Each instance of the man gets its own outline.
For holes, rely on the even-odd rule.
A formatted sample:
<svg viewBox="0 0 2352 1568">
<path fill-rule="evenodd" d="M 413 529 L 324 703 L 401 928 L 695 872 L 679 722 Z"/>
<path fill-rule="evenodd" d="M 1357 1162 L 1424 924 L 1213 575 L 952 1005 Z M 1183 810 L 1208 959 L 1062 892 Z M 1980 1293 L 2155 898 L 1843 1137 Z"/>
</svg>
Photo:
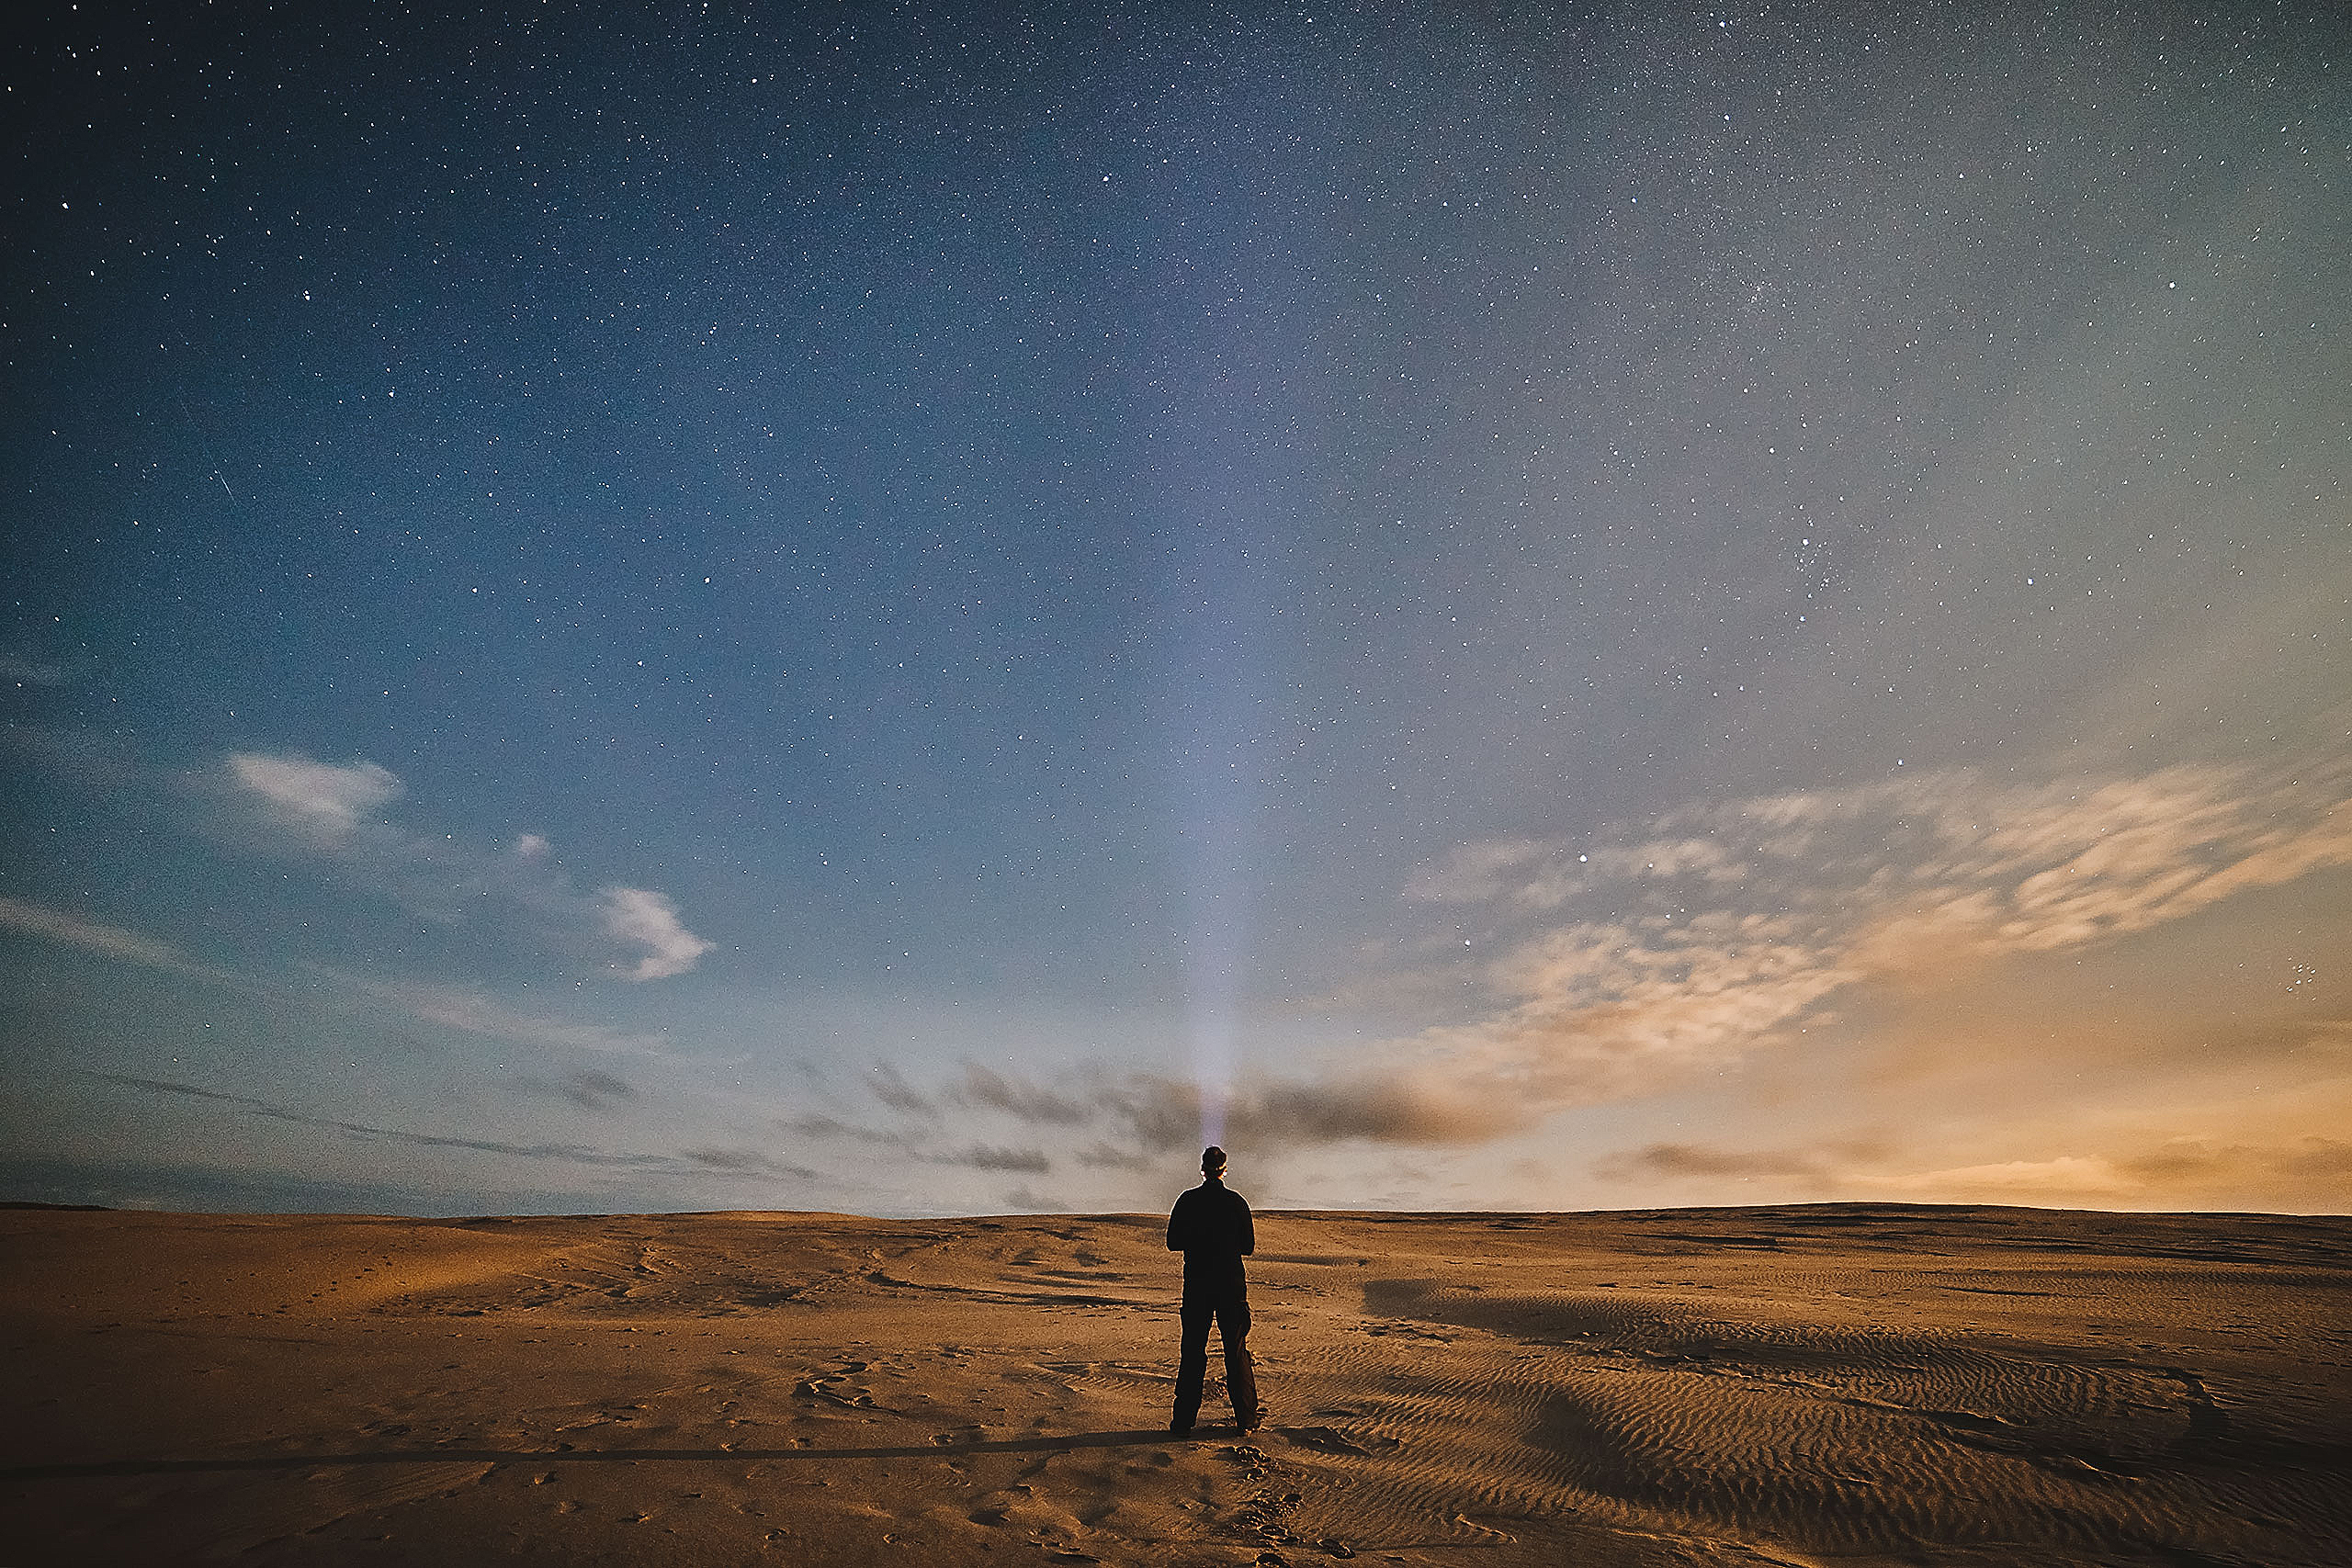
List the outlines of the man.
<svg viewBox="0 0 2352 1568">
<path fill-rule="evenodd" d="M 1181 1350 L 1170 1433 L 1188 1437 L 1202 1402 L 1207 1363 L 1206 1348 L 1212 1321 L 1218 1330 L 1225 1356 L 1227 1392 L 1241 1431 L 1256 1431 L 1262 1418 L 1246 1340 L 1250 1321 L 1243 1258 L 1254 1253 L 1254 1225 L 1248 1202 L 1222 1184 L 1227 1158 L 1223 1149 L 1212 1146 L 1202 1156 L 1203 1183 L 1179 1196 L 1169 1221 L 1167 1247 L 1184 1255 Z"/>
</svg>

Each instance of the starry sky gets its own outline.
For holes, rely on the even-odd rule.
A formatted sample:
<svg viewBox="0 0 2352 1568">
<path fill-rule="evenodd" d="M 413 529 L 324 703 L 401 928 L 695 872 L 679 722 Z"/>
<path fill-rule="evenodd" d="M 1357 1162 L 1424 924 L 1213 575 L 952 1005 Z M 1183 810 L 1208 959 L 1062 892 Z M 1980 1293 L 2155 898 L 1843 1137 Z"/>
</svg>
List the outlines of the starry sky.
<svg viewBox="0 0 2352 1568">
<path fill-rule="evenodd" d="M 2335 6 L 664 5 L 333 7 L 222 3 L 47 7 L 6 43 L 0 619 L 0 1197 L 138 1206 L 438 1213 L 782 1208 L 892 1214 L 1160 1209 L 1214 1139 L 1261 1206 L 1560 1209 L 1837 1199 L 2342 1212 L 2352 1179 L 2352 504 L 2346 487 L 2351 32 Z"/>
</svg>

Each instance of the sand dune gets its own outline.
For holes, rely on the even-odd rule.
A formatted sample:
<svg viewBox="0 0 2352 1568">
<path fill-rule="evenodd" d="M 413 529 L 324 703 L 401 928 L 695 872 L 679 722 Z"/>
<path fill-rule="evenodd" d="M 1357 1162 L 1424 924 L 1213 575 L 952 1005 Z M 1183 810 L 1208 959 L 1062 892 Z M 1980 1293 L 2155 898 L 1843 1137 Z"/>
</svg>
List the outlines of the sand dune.
<svg viewBox="0 0 2352 1568">
<path fill-rule="evenodd" d="M 2352 1220 L 1839 1205 L 1588 1215 L 1262 1213 L 1252 1290 L 1268 1428 L 1167 1438 L 1177 1277 L 1156 1216 L 895 1222 L 808 1213 L 467 1220 L 1 1212 L 7 1422 L 0 1452 L 0 1562 L 1071 1563 L 1878 1563 L 2345 1564 L 2352 1562 Z"/>
</svg>

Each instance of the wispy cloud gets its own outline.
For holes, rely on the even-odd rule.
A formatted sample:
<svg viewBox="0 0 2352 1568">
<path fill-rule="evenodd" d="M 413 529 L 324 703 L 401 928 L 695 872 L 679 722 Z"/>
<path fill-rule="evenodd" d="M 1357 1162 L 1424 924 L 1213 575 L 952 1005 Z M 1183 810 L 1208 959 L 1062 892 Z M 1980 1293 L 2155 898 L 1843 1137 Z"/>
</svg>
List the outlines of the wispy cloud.
<svg viewBox="0 0 2352 1568">
<path fill-rule="evenodd" d="M 1153 1168 L 1161 1162 L 1141 1152 L 1115 1147 L 1107 1142 L 1099 1140 L 1072 1156 L 1078 1165 L 1086 1168 L 1142 1171 Z"/>
<path fill-rule="evenodd" d="M 1942 939 L 1960 931 L 1984 952 L 2051 951 L 2154 927 L 2251 888 L 2286 883 L 2322 867 L 2352 863 L 2352 771 L 2342 760 L 2277 771 L 2188 763 L 2136 777 L 2034 785 L 2000 784 L 1968 770 L 1929 773 L 1835 792 L 1805 792 L 1687 807 L 1664 817 L 1634 840 L 1522 840 L 1462 846 L 1413 878 L 1407 896 L 1428 901 L 1544 912 L 1597 903 L 1642 906 L 1663 915 L 1713 904 L 1722 912 L 1793 909 L 1810 935 L 1845 949 L 1906 920 Z"/>
<path fill-rule="evenodd" d="M 960 1079 L 949 1087 L 946 1097 L 963 1105 L 989 1107 L 1009 1112 L 1023 1122 L 1074 1125 L 1088 1120 L 1093 1109 L 1085 1100 L 1049 1090 L 1025 1080 L 1008 1077 L 982 1066 L 967 1065 Z"/>
<path fill-rule="evenodd" d="M 454 836 L 415 833 L 390 821 L 385 811 L 407 793 L 400 778 L 372 761 L 329 764 L 295 753 L 238 752 L 226 759 L 227 790 L 278 849 L 333 860 L 372 887 L 414 911 L 446 921 L 469 918 L 487 902 L 520 917 L 525 925 L 560 942 L 616 948 L 624 954 L 609 964 L 624 979 L 640 983 L 670 977 L 691 970 L 714 944 L 688 930 L 671 897 L 653 889 L 616 885 L 583 893 L 557 863 L 548 838 L 526 833 L 503 849 L 466 844 Z"/>
<path fill-rule="evenodd" d="M 350 994 L 390 1004 L 413 1018 L 475 1035 L 516 1044 L 650 1057 L 673 1056 L 665 1037 L 517 1010 L 469 987 L 373 979 L 324 965 L 305 964 L 306 972 Z M 199 962 L 172 944 L 143 934 L 20 899 L 0 897 L 0 928 L 70 945 L 110 958 L 241 991 L 290 1002 L 302 1000 L 301 990 Z M 588 1069 L 565 1081 L 585 1081 L 603 1077 Z"/>
<path fill-rule="evenodd" d="M 244 990 L 254 988 L 244 976 L 195 960 L 169 943 L 112 925 L 88 920 L 68 912 L 15 898 L 0 897 L 0 928 L 5 928 L 172 974 Z"/>
<path fill-rule="evenodd" d="M 667 1056 L 674 1054 L 663 1037 L 519 1010 L 496 1001 L 473 988 L 418 982 L 378 980 L 314 964 L 309 971 L 354 994 L 386 1002 L 417 1019 L 475 1035 L 520 1044 L 644 1056 Z"/>
<path fill-rule="evenodd" d="M 427 1148 L 468 1150 L 551 1163 L 622 1169 L 650 1175 L 695 1178 L 726 1175 L 809 1179 L 818 1175 L 810 1169 L 776 1161 L 759 1150 L 718 1147 L 694 1147 L 675 1155 L 617 1152 L 563 1143 L 524 1144 L 437 1134 L 382 1127 L 296 1111 L 254 1098 L 170 1081 L 83 1070 L 78 1077 L 146 1091 L 218 1103 L 254 1116 L 348 1134 L 359 1138 Z"/>
<path fill-rule="evenodd" d="M 1655 1143 L 1638 1149 L 1607 1157 L 1596 1165 L 1595 1173 L 1605 1180 L 1647 1184 L 1664 1179 L 1789 1181 L 1813 1190 L 1829 1190 L 1841 1166 L 1836 1153 L 1820 1149 L 1726 1149 L 1689 1143 Z M 1866 1157 L 1871 1151 L 1848 1151 L 1848 1165 L 1857 1152 Z"/>
<path fill-rule="evenodd" d="M 908 1141 L 905 1134 L 869 1127 L 844 1122 L 831 1116 L 811 1114 L 784 1120 L 777 1124 L 784 1130 L 803 1137 L 823 1140 L 844 1140 L 876 1146 L 904 1147 Z"/>
<path fill-rule="evenodd" d="M 761 1150 L 739 1146 L 704 1145 L 683 1150 L 680 1158 L 689 1166 L 705 1172 L 736 1176 L 814 1179 L 819 1174 L 812 1169 L 775 1159 Z"/>
<path fill-rule="evenodd" d="M 1015 1148 L 979 1145 L 945 1157 L 945 1163 L 967 1165 L 978 1169 L 1040 1174 L 1050 1172 L 1053 1163 L 1042 1150 L 1032 1147 Z"/>
<path fill-rule="evenodd" d="M 916 1089 L 888 1066 L 876 1067 L 867 1083 L 873 1094 L 903 1119 L 897 1128 L 875 1128 L 820 1114 L 803 1115 L 782 1122 L 781 1127 L 800 1136 L 896 1150 L 903 1159 L 984 1170 L 1042 1174 L 1052 1171 L 1052 1159 L 1041 1147 L 982 1143 L 942 1148 L 943 1106 L 987 1106 L 1021 1123 L 1065 1127 L 1096 1118 L 1104 1109 L 1099 1097 L 1077 1100 L 1050 1095 L 1025 1080 L 1007 1077 L 986 1068 L 967 1064 L 962 1076 L 932 1096 Z"/>
<path fill-rule="evenodd" d="M 2288 1201 L 2352 1180 L 2352 1142 L 2311 1135 L 2256 1143 L 2183 1136 L 2115 1139 L 2111 1147 L 2088 1147 L 2088 1134 L 2078 1134 L 2075 1146 L 2056 1155 L 1921 1167 L 1915 1157 L 1883 1141 L 1852 1141 L 1763 1149 L 1663 1142 L 1597 1161 L 1593 1172 L 1605 1181 L 1648 1186 L 1690 1184 L 1719 1190 L 1725 1180 L 1756 1184 L 1759 1196 L 1791 1192 L 1813 1196 L 1898 1197 L 1936 1202 L 2093 1203 L 2142 1206 L 2238 1205 Z"/>
<path fill-rule="evenodd" d="M 2104 1157 L 2066 1155 L 2037 1160 L 2014 1160 L 1927 1171 L 1884 1175 L 1857 1173 L 1846 1179 L 1853 1184 L 1887 1192 L 1949 1201 L 1956 1198 L 2015 1201 L 2031 1199 L 2066 1202 L 2115 1201 L 2136 1196 L 2141 1184 L 2132 1180 Z"/>
<path fill-rule="evenodd" d="M 906 1114 L 936 1119 L 940 1111 L 931 1099 L 908 1082 L 897 1070 L 887 1064 L 878 1064 L 869 1070 L 868 1089 L 886 1106 Z"/>
<path fill-rule="evenodd" d="M 683 924 L 672 901 L 664 895 L 646 889 L 613 886 L 598 895 L 605 932 L 625 945 L 640 946 L 646 950 L 637 964 L 625 974 L 628 979 L 641 981 L 663 978 L 688 971 L 714 944 L 692 933 Z"/>
<path fill-rule="evenodd" d="M 581 1110 L 602 1112 L 611 1111 L 636 1100 L 638 1091 L 632 1085 L 612 1074 L 594 1069 L 581 1069 L 553 1079 L 528 1075 L 515 1080 L 516 1087 L 527 1092 L 547 1094 L 565 1100 Z"/>
<path fill-rule="evenodd" d="M 2332 1187 L 2340 1194 L 2352 1178 L 2352 1141 L 2309 1136 L 2265 1145 L 2181 1136 L 2099 1153 L 2068 1154 L 2042 1160 L 2015 1160 L 1917 1171 L 1859 1172 L 1848 1179 L 1856 1187 L 1951 1200 L 1977 1197 L 2064 1201 L 2075 1198 L 2152 1203 L 2211 1200 L 2217 1195 L 2253 1194 L 2258 1199 L 2275 1192 Z"/>
<path fill-rule="evenodd" d="M 381 807 L 405 793 L 400 779 L 379 765 L 366 761 L 345 766 L 323 763 L 296 755 L 233 753 L 227 760 L 233 779 L 288 829 L 331 846 L 345 841 Z"/>
<path fill-rule="evenodd" d="M 1664 1088 L 1787 1038 L 1849 987 L 2008 957 L 2080 949 L 2176 921 L 2236 895 L 2352 863 L 2352 772 L 2341 761 L 2272 772 L 2219 765 L 2177 766 L 2137 777 L 2032 786 L 1997 783 L 1968 771 L 1933 773 L 1837 792 L 1809 792 L 1685 807 L 1624 833 L 1464 845 L 1414 877 L 1408 898 L 1482 909 L 1506 930 L 1533 922 L 1484 974 L 1504 1004 L 1483 1016 L 1390 1043 L 1379 1063 L 1311 1091 L 1317 1104 L 1435 1079 L 1464 1105 L 1510 1104 L 1525 1122 L 1570 1106 Z"/>
</svg>

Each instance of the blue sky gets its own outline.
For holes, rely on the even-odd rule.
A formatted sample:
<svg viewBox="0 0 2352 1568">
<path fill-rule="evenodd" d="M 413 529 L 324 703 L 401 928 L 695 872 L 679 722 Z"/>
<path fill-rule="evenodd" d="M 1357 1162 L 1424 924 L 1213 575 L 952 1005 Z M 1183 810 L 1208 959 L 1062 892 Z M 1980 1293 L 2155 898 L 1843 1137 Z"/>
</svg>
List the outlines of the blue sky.
<svg viewBox="0 0 2352 1568">
<path fill-rule="evenodd" d="M 1159 1207 L 1216 1136 L 1261 1202 L 1546 1208 L 1836 1198 L 2340 1210 L 2351 1165 L 2352 998 L 2340 961 L 2352 909 L 2352 525 L 2344 491 L 2346 196 L 2342 22 L 2323 11 L 1537 8 L 1504 17 L 1327 7 L 562 9 L 345 19 L 234 7 L 54 15 L 16 49 L 5 352 L 6 553 L 0 940 L 10 1197 L 178 1206 L 461 1212 L 778 1207 L 897 1213 Z"/>
</svg>

